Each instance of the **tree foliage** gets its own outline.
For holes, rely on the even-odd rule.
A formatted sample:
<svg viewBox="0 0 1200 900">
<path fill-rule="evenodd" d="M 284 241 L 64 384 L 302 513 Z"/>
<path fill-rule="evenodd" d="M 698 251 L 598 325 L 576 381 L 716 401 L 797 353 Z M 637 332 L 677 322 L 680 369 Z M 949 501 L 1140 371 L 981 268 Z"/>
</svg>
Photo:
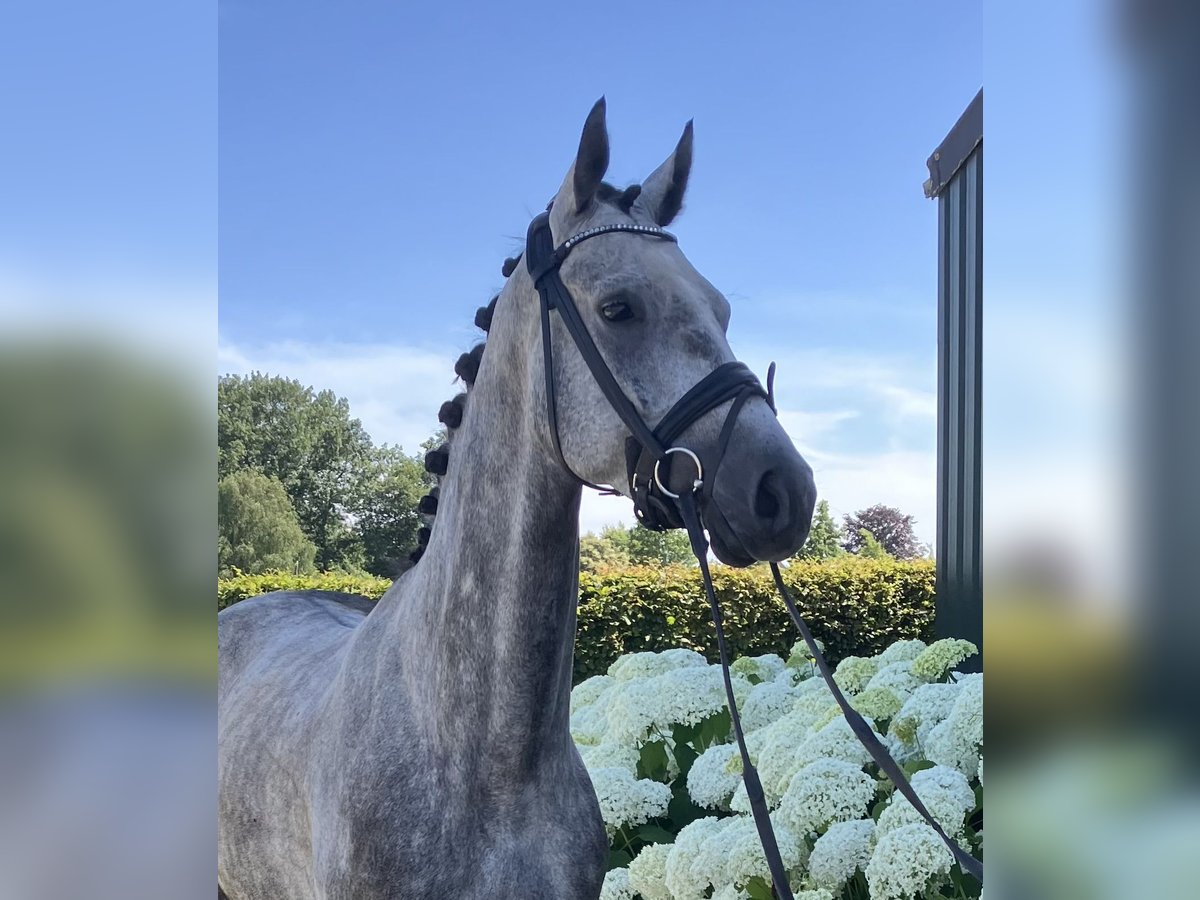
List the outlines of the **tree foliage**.
<svg viewBox="0 0 1200 900">
<path fill-rule="evenodd" d="M 832 517 L 827 500 L 820 500 L 817 505 L 808 537 L 805 543 L 793 558 L 803 560 L 821 561 L 836 558 L 844 553 L 841 544 L 843 538 L 842 531 Z"/>
<path fill-rule="evenodd" d="M 296 510 L 301 526 L 316 546 L 318 566 L 323 570 L 359 566 L 364 562 L 361 548 L 351 532 L 347 515 L 353 504 L 356 488 L 369 459 L 371 442 L 360 421 L 351 417 L 348 402 L 328 390 L 317 392 L 295 380 L 256 372 L 246 377 L 226 375 L 218 381 L 218 478 L 245 469 L 254 469 L 280 480 Z"/>
<path fill-rule="evenodd" d="M 865 558 L 878 560 L 895 559 L 880 542 L 876 540 L 870 531 L 863 527 L 859 532 L 862 544 L 857 554 Z"/>
<path fill-rule="evenodd" d="M 615 567 L 629 566 L 628 547 L 623 543 L 619 543 L 603 535 L 599 536 L 589 533 L 581 535 L 579 549 L 581 571 L 595 572 Z"/>
<path fill-rule="evenodd" d="M 278 479 L 251 469 L 244 469 L 225 476 L 218 482 L 218 567 L 223 574 L 237 570 L 250 574 L 278 571 L 300 574 L 313 572 L 316 549 L 304 533 L 286 492 Z"/>
<path fill-rule="evenodd" d="M 844 527 L 843 548 L 852 553 L 860 553 L 867 544 L 863 534 L 864 530 L 880 544 L 887 554 L 897 559 L 907 560 L 920 558 L 923 554 L 923 549 L 917 540 L 913 531 L 914 517 L 901 513 L 898 509 L 881 504 L 878 504 L 844 517 Z"/>
<path fill-rule="evenodd" d="M 686 533 L 681 530 L 658 532 L 637 524 L 631 528 L 621 525 L 604 526 L 599 537 L 589 533 L 581 538 L 580 545 L 581 570 L 592 571 L 614 566 L 690 564 L 694 561 Z"/>
<path fill-rule="evenodd" d="M 417 533 L 421 523 L 416 508 L 419 499 L 432 485 L 432 479 L 418 460 L 405 455 L 400 447 L 385 445 L 371 450 L 359 483 L 354 508 L 355 528 L 362 542 L 365 559 L 364 569 L 372 574 L 395 578 L 400 572 L 402 562 L 417 542 Z"/>
<path fill-rule="evenodd" d="M 419 498 L 432 482 L 419 459 L 406 456 L 398 446 L 375 447 L 359 420 L 351 416 L 348 402 L 328 390 L 316 391 L 293 379 L 253 372 L 250 376 L 225 375 L 218 380 L 218 478 L 250 470 L 275 478 L 285 490 L 302 530 L 315 547 L 315 564 L 322 571 L 366 572 L 394 578 L 398 573 L 398 564 L 415 548 L 419 523 L 415 507 Z"/>
</svg>

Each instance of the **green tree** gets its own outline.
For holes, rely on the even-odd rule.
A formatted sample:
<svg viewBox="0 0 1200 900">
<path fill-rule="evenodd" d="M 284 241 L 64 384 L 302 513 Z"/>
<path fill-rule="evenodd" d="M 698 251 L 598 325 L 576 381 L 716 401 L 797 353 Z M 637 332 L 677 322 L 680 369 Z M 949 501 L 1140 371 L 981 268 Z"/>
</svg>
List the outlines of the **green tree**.
<svg viewBox="0 0 1200 900">
<path fill-rule="evenodd" d="M 366 559 L 361 541 L 350 525 L 349 514 L 362 481 L 370 466 L 371 441 L 358 420 L 351 417 L 348 402 L 328 390 L 317 392 L 295 380 L 256 372 L 246 377 L 227 375 L 218 380 L 218 478 L 246 469 L 254 469 L 280 480 L 295 510 L 302 528 L 316 546 L 316 562 L 323 570 L 360 567 Z"/>
<path fill-rule="evenodd" d="M 881 504 L 877 504 L 844 517 L 844 528 L 843 547 L 850 553 L 861 553 L 864 543 L 862 536 L 864 530 L 880 543 L 890 556 L 899 559 L 914 559 L 922 557 L 922 549 L 916 539 L 913 529 L 914 516 L 902 514 L 898 509 Z"/>
<path fill-rule="evenodd" d="M 301 528 L 295 511 L 279 479 L 254 470 L 246 469 L 226 475 L 218 484 L 218 568 L 225 574 L 236 568 L 247 574 L 257 574 L 268 571 L 282 571 L 292 573 L 307 573 L 312 572 L 316 549 Z"/>
<path fill-rule="evenodd" d="M 653 531 L 638 524 L 631 528 L 621 525 L 604 526 L 599 537 L 587 535 L 581 541 L 581 568 L 586 555 L 589 565 L 596 564 L 620 565 L 625 564 L 648 565 L 685 564 L 694 562 L 686 533 L 681 530 L 662 532 Z"/>
<path fill-rule="evenodd" d="M 370 450 L 369 460 L 358 486 L 358 494 L 354 508 L 355 529 L 362 543 L 365 558 L 364 568 L 372 574 L 396 578 L 401 570 L 401 563 L 417 545 L 417 533 L 421 523 L 416 509 L 419 499 L 436 481 L 425 471 L 423 461 L 404 454 L 400 447 L 386 445 Z"/>
<path fill-rule="evenodd" d="M 588 532 L 580 538 L 580 568 L 584 571 L 597 571 L 605 568 L 627 566 L 630 562 L 627 546 L 603 536 L 598 536 Z"/>
<path fill-rule="evenodd" d="M 629 539 L 629 553 L 632 562 L 645 565 L 668 564 L 693 564 L 694 559 L 686 532 L 681 529 L 660 532 L 649 529 L 638 524 L 628 531 Z"/>
<path fill-rule="evenodd" d="M 894 559 L 881 542 L 877 540 L 868 529 L 862 528 L 859 532 L 860 546 L 857 555 L 866 558 L 879 560 Z"/>
<path fill-rule="evenodd" d="M 808 537 L 805 543 L 794 556 L 795 559 L 820 561 L 832 559 L 844 554 L 841 544 L 843 537 L 841 529 L 832 518 L 827 500 L 821 500 L 817 505 Z"/>
</svg>

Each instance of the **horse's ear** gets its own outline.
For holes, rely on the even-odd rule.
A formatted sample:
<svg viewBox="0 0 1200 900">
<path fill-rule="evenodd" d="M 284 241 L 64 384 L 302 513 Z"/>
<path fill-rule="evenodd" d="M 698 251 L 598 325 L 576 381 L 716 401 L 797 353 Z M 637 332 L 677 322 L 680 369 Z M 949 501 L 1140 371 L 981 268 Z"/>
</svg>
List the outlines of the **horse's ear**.
<svg viewBox="0 0 1200 900">
<path fill-rule="evenodd" d="M 692 162 L 693 134 L 693 122 L 689 120 L 672 155 L 644 181 L 641 192 L 634 204 L 634 210 L 641 209 L 660 226 L 666 226 L 674 219 L 681 209 Z"/>
<path fill-rule="evenodd" d="M 602 96 L 593 106 L 584 124 L 576 159 L 559 193 L 560 197 L 568 197 L 570 201 L 570 212 L 574 215 L 582 214 L 591 204 L 607 170 L 609 162 L 609 143 L 606 125 L 606 101 Z"/>
</svg>

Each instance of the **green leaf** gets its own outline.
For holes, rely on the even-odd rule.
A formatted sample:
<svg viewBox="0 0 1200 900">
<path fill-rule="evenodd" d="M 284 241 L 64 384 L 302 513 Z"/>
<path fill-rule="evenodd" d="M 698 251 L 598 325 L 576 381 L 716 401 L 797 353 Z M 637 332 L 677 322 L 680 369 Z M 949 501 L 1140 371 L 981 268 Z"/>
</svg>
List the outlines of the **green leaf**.
<svg viewBox="0 0 1200 900">
<path fill-rule="evenodd" d="M 676 743 L 673 751 L 679 771 L 678 781 L 685 781 L 687 775 L 695 761 L 698 755 L 692 747 L 688 744 Z"/>
<path fill-rule="evenodd" d="M 672 797 L 668 805 L 668 816 L 677 831 L 699 818 L 707 815 L 706 811 L 696 805 L 691 799 L 686 790 L 685 779 L 679 778 L 672 785 Z"/>
<path fill-rule="evenodd" d="M 641 749 L 637 766 L 637 778 L 646 778 L 657 781 L 665 780 L 668 770 L 669 760 L 665 743 L 661 739 L 644 744 Z"/>
<path fill-rule="evenodd" d="M 690 744 L 695 740 L 698 726 L 691 726 L 680 723 L 677 723 L 672 726 L 672 737 L 677 745 L 684 744 Z"/>
<path fill-rule="evenodd" d="M 934 763 L 927 760 L 914 760 L 903 765 L 902 770 L 910 780 L 914 774 L 920 771 L 934 767 Z"/>
<path fill-rule="evenodd" d="M 695 749 L 702 751 L 715 744 L 727 740 L 729 736 L 731 727 L 731 717 L 728 709 L 723 709 L 705 719 L 698 725 L 698 743 Z"/>
<path fill-rule="evenodd" d="M 609 870 L 626 867 L 632 860 L 631 854 L 624 850 L 611 850 L 609 856 L 607 870 Z"/>
<path fill-rule="evenodd" d="M 754 876 L 749 880 L 745 886 L 745 891 L 752 900 L 774 900 L 774 895 L 771 886 L 760 876 Z"/>
<path fill-rule="evenodd" d="M 636 833 L 639 838 L 647 843 L 673 843 L 675 838 L 675 834 L 660 826 L 652 823 L 648 823 L 639 827 Z"/>
</svg>

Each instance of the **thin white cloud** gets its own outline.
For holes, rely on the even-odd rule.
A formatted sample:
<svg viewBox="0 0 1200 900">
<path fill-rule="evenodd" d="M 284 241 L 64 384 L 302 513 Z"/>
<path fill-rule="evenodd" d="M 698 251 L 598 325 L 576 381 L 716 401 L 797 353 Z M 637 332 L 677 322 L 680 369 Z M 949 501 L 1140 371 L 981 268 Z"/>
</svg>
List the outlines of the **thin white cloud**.
<svg viewBox="0 0 1200 900">
<path fill-rule="evenodd" d="M 935 460 L 932 445 L 931 397 L 912 369 L 899 362 L 855 356 L 840 356 L 830 351 L 805 351 L 794 354 L 781 369 L 777 392 L 780 397 L 803 399 L 809 408 L 781 407 L 779 419 L 814 469 L 819 490 L 838 516 L 882 501 L 916 516 L 919 540 L 932 542 L 935 524 Z M 327 388 L 348 399 L 352 410 L 376 442 L 398 443 L 411 453 L 437 428 L 436 408 L 456 391 L 451 371 L 457 348 L 384 344 L 277 342 L 254 347 L 222 340 L 218 354 L 218 372 L 242 374 L 258 371 L 289 376 L 318 389 Z M 630 501 L 585 491 L 580 514 L 581 530 L 597 532 L 605 525 L 634 522 Z M 900 420 L 927 422 L 931 430 L 928 447 L 906 448 L 893 431 Z M 840 448 L 849 440 L 840 432 L 849 423 L 867 427 L 869 434 L 854 441 L 858 446 L 850 452 Z"/>
<path fill-rule="evenodd" d="M 440 404 L 461 389 L 454 384 L 453 364 L 457 354 L 450 348 L 442 350 L 393 344 L 308 343 L 286 342 L 250 347 L 222 341 L 218 350 L 218 369 L 221 374 L 247 374 L 254 371 L 287 376 L 319 390 L 328 388 L 349 401 L 352 414 L 358 418 L 376 443 L 398 444 L 411 454 L 439 427 L 436 416 Z"/>
</svg>

